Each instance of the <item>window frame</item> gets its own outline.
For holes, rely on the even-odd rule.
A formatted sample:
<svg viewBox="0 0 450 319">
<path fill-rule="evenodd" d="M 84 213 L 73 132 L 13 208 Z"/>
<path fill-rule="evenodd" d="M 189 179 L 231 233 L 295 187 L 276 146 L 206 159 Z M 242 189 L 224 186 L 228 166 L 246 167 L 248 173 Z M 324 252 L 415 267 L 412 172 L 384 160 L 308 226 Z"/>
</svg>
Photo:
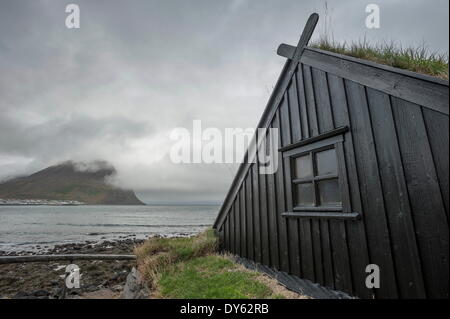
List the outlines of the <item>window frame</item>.
<svg viewBox="0 0 450 319">
<path fill-rule="evenodd" d="M 290 156 L 290 165 L 293 166 L 297 158 L 305 156 L 308 156 L 311 164 L 312 172 L 312 176 L 303 178 L 295 178 L 295 172 L 291 178 L 291 187 L 295 189 L 297 185 L 311 183 L 313 188 L 314 202 L 314 206 L 303 205 L 293 205 L 293 211 L 308 211 L 312 210 L 321 211 L 331 211 L 342 212 L 342 202 L 340 178 L 337 151 L 334 144 L 329 145 Z M 319 201 L 319 194 L 318 183 L 321 181 L 326 181 L 329 180 L 337 180 L 339 185 L 339 191 L 340 205 L 318 205 Z M 328 150 L 334 150 L 336 156 L 337 172 L 336 174 L 317 175 L 317 165 L 316 154 Z M 293 189 L 293 199 L 296 192 L 297 190 Z"/>
<path fill-rule="evenodd" d="M 287 192 L 290 192 L 290 196 L 287 196 L 289 210 L 281 214 L 284 217 L 309 218 L 356 219 L 360 218 L 358 213 L 351 211 L 349 188 L 347 176 L 347 171 L 343 144 L 345 139 L 345 133 L 349 131 L 348 127 L 342 127 L 324 133 L 281 148 L 279 149 L 286 164 L 286 178 Z M 318 198 L 319 194 L 317 186 L 317 181 L 337 179 L 339 187 L 339 197 L 341 205 L 318 205 Z M 315 154 L 329 149 L 334 149 L 337 163 L 337 174 L 320 175 L 316 175 L 317 169 Z M 314 206 L 301 206 L 297 205 L 295 198 L 296 193 L 295 186 L 302 183 L 313 182 L 314 200 Z M 296 158 L 306 155 L 313 156 L 310 160 L 312 165 L 312 176 L 299 179 L 295 177 L 295 173 L 292 169 Z"/>
</svg>

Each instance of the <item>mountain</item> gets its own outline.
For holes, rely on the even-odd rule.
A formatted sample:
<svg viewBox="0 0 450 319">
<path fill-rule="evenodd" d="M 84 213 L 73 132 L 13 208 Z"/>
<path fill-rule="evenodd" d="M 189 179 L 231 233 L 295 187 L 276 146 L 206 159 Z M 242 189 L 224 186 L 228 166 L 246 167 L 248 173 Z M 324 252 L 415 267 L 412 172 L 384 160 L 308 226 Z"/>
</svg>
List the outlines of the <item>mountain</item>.
<svg viewBox="0 0 450 319">
<path fill-rule="evenodd" d="M 127 190 L 115 187 L 105 181 L 116 174 L 115 167 L 104 161 L 98 161 L 87 164 L 69 161 L 61 164 L 49 167 L 25 177 L 21 177 L 9 180 L 0 184 L 0 199 L 18 199 L 65 200 L 69 200 L 82 202 L 86 204 L 123 205 L 143 205 L 132 190 Z"/>
</svg>

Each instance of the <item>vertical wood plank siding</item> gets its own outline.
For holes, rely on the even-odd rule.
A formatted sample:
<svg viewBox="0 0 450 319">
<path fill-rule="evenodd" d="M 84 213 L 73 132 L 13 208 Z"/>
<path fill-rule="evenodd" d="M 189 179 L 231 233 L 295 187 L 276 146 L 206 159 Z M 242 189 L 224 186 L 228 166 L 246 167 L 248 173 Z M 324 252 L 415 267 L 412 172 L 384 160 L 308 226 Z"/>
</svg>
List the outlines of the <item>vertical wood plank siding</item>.
<svg viewBox="0 0 450 319">
<path fill-rule="evenodd" d="M 445 212 L 445 207 L 442 200 L 441 191 L 438 181 L 429 141 L 422 113 L 421 106 L 393 97 L 393 108 L 399 138 L 400 148 L 404 162 L 404 171 L 413 212 L 413 216 L 422 262 L 426 291 L 429 297 L 436 298 L 448 294 L 449 275 L 448 258 L 449 249 L 448 242 L 448 222 Z"/>
<path fill-rule="evenodd" d="M 303 66 L 304 78 L 304 82 L 306 101 L 306 108 L 307 108 L 309 128 L 310 128 L 309 135 L 310 137 L 319 135 L 319 129 L 318 127 L 316 97 L 314 93 L 314 86 L 312 76 L 311 67 L 307 66 Z M 321 284 L 324 284 L 323 272 L 323 268 L 321 240 L 321 234 L 320 225 L 321 221 L 313 219 L 311 222 L 312 244 L 313 254 L 314 259 L 315 281 Z M 319 108 L 319 112 L 321 111 Z"/>
<path fill-rule="evenodd" d="M 300 243 L 298 225 L 298 221 L 295 219 L 287 219 L 286 221 L 288 225 L 289 239 L 289 261 L 291 273 L 301 276 L 300 257 Z M 291 136 L 291 129 L 289 109 L 287 98 L 283 98 L 279 111 L 281 122 L 280 124 L 281 146 L 285 146 L 292 143 Z M 286 192 L 286 206 L 288 211 L 292 211 L 292 193 L 290 179 L 291 172 L 289 160 L 288 158 L 283 158 L 284 174 L 284 185 Z"/>
<path fill-rule="evenodd" d="M 449 288 L 449 220 L 449 141 L 448 82 L 318 50 L 307 48 L 299 62 L 288 60 L 258 127 L 279 129 L 279 148 L 346 126 L 350 127 L 337 151 L 345 161 L 339 162 L 344 211 L 360 213 L 358 220 L 299 218 L 282 217 L 282 212 L 293 212 L 290 159 L 278 152 L 278 169 L 276 173 L 267 175 L 259 173 L 261 162 L 243 163 L 219 214 L 215 227 L 219 231 L 222 249 L 280 270 L 362 298 L 447 298 Z M 377 289 L 368 289 L 365 284 L 367 274 L 365 270 L 368 264 L 377 264 L 381 271 L 381 286 Z M 369 82 L 371 74 L 378 79 Z"/>
<path fill-rule="evenodd" d="M 279 212 L 283 212 L 287 210 L 285 205 L 286 201 L 284 185 L 284 166 L 282 162 L 283 160 L 281 153 L 279 151 L 278 156 L 278 169 L 275 174 L 276 186 L 276 190 L 277 204 L 276 213 L 278 225 L 279 243 L 280 269 L 286 272 L 290 272 L 290 267 L 289 263 L 290 259 L 289 254 L 289 240 L 288 225 L 285 218 L 283 218 Z M 273 128 L 277 128 L 280 129 L 280 123 L 279 112 L 277 112 L 274 118 L 273 124 Z M 281 146 L 281 135 L 278 135 L 278 142 Z"/>
</svg>

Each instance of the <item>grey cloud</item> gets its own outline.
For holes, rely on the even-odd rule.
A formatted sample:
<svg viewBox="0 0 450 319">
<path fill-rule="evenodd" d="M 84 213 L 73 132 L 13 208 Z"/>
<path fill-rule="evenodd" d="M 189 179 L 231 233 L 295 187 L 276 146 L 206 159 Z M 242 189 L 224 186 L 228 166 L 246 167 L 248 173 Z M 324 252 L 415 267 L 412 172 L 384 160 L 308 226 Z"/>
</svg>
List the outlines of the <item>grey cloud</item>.
<svg viewBox="0 0 450 319">
<path fill-rule="evenodd" d="M 160 0 L 75 0 L 81 9 L 81 30 L 69 30 L 64 27 L 66 2 L 46 0 L 0 0 L 0 177 L 26 173 L 66 159 L 92 160 L 103 159 L 110 161 L 119 171 L 116 183 L 136 189 L 147 201 L 221 201 L 230 183 L 238 165 L 173 165 L 166 155 L 171 145 L 166 135 L 175 127 L 191 128 L 193 119 L 202 119 L 204 127 L 252 127 L 256 125 L 285 60 L 274 53 L 281 42 L 295 44 L 310 12 L 318 11 L 322 17 L 316 39 L 325 26 L 324 1 L 272 0 L 263 1 L 251 0 Z M 385 0 L 373 1 L 381 6 L 381 29 L 369 30 L 364 27 L 366 2 L 358 0 L 328 1 L 329 28 L 336 39 L 350 41 L 366 37 L 375 41 L 401 40 L 404 45 L 426 42 L 431 50 L 448 51 L 448 0 L 435 0 L 431 6 L 427 1 Z"/>
</svg>

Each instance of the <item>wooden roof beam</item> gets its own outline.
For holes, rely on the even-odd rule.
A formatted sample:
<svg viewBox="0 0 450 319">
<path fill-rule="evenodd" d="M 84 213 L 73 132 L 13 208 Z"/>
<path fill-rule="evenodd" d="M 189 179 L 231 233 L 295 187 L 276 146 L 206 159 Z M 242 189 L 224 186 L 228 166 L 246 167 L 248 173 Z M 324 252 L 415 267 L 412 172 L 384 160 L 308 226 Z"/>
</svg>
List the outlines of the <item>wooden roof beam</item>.
<svg viewBox="0 0 450 319">
<path fill-rule="evenodd" d="M 297 47 L 292 46 L 284 43 L 279 46 L 277 50 L 277 54 L 286 58 L 293 60 L 297 62 L 299 61 L 312 36 L 317 24 L 320 16 L 316 13 L 312 13 L 309 18 L 302 33 L 299 41 Z"/>
</svg>

